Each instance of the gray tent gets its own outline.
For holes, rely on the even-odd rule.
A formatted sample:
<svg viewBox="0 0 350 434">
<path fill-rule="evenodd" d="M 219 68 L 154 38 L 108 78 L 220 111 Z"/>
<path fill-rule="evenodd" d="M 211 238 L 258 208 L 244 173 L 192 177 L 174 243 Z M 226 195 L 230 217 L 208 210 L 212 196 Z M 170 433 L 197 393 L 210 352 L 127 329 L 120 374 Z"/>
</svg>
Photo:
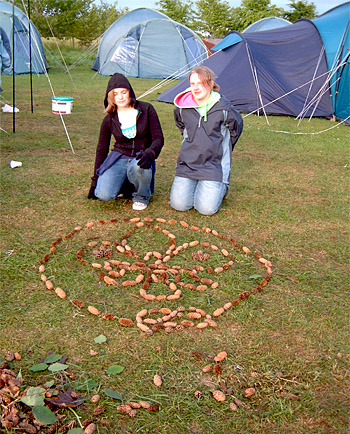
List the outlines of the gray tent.
<svg viewBox="0 0 350 434">
<path fill-rule="evenodd" d="M 251 24 L 247 27 L 244 29 L 242 33 L 252 32 L 256 32 L 274 29 L 292 25 L 292 23 L 285 19 L 278 17 L 265 17 Z"/>
<path fill-rule="evenodd" d="M 172 20 L 164 14 L 151 9 L 139 8 L 124 15 L 113 23 L 104 34 L 100 43 L 97 55 L 92 68 L 102 75 L 111 75 L 118 72 L 131 77 L 154 78 L 165 78 L 175 74 L 178 79 L 187 75 L 190 69 L 200 63 L 208 57 L 207 49 L 201 39 L 191 30 L 185 26 Z"/>
<path fill-rule="evenodd" d="M 14 70 L 15 74 L 22 74 L 30 72 L 30 56 L 31 58 L 31 69 L 33 73 L 45 73 L 48 66 L 46 60 L 43 46 L 40 35 L 32 22 L 30 22 L 30 39 L 29 36 L 29 21 L 27 17 L 19 8 L 15 7 L 10 3 L 4 1 L 0 1 L 0 26 L 5 34 L 9 43 L 11 59 L 14 61 Z M 12 74 L 12 67 L 4 72 L 4 74 Z M 14 42 L 15 50 L 13 50 L 13 38 Z"/>
</svg>

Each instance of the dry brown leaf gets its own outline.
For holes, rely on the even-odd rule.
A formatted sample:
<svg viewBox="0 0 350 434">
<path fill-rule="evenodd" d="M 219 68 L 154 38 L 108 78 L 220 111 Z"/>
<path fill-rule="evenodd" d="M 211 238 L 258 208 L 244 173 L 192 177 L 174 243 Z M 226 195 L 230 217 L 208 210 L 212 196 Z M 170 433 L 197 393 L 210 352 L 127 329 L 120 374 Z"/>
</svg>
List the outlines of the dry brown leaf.
<svg viewBox="0 0 350 434">
<path fill-rule="evenodd" d="M 222 369 L 220 365 L 219 364 L 215 364 L 217 365 L 214 365 L 213 370 L 214 375 L 216 376 L 220 376 L 222 373 Z"/>
<path fill-rule="evenodd" d="M 102 316 L 103 319 L 110 321 L 112 321 L 116 319 L 115 315 L 110 313 L 103 313 Z"/>
<path fill-rule="evenodd" d="M 84 308 L 85 307 L 85 303 L 84 302 L 77 299 L 74 299 L 72 302 L 74 305 L 80 308 Z"/>
</svg>

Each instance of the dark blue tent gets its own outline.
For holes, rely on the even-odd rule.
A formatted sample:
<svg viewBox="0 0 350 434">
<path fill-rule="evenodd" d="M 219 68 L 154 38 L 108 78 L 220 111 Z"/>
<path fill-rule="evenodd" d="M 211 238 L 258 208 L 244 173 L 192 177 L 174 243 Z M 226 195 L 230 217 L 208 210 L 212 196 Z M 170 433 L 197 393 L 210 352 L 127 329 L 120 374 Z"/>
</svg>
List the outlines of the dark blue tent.
<svg viewBox="0 0 350 434">
<path fill-rule="evenodd" d="M 348 36 L 349 29 L 350 1 L 326 13 L 316 20 L 300 20 L 292 25 L 277 29 L 253 33 L 244 33 L 232 32 L 213 49 L 220 50 L 201 64 L 212 69 L 215 75 L 215 80 L 221 87 L 221 92 L 233 102 L 238 110 L 248 112 L 264 110 L 268 114 L 281 114 L 297 116 L 308 116 L 329 117 L 333 115 L 345 119 L 350 113 L 349 104 L 349 47 Z M 172 102 L 176 94 L 188 87 L 189 81 L 185 79 L 159 96 L 158 101 Z M 331 66 L 327 57 L 328 45 L 337 47 Z M 336 38 L 332 29 L 334 25 L 334 16 L 338 16 Z M 340 112 L 333 101 L 337 95 L 337 102 L 342 101 L 342 108 Z M 317 26 L 318 22 L 322 20 L 324 31 L 320 31 Z M 335 64 L 338 75 L 331 75 Z M 339 20 L 339 14 L 346 19 Z M 341 90 L 343 95 L 336 94 Z"/>
</svg>

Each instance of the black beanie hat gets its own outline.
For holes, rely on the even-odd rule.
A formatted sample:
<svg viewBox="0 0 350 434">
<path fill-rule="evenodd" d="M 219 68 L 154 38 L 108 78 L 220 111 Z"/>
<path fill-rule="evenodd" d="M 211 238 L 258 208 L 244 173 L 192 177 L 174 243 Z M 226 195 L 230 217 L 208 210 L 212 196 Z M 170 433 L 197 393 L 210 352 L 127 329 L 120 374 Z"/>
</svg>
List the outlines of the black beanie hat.
<svg viewBox="0 0 350 434">
<path fill-rule="evenodd" d="M 111 76 L 107 86 L 106 95 L 104 101 L 104 103 L 105 109 L 108 105 L 108 93 L 112 90 L 118 88 L 128 89 L 129 90 L 130 98 L 135 105 L 136 101 L 136 97 L 133 88 L 132 88 L 130 83 L 127 78 L 123 75 L 119 73 L 116 73 Z"/>
</svg>

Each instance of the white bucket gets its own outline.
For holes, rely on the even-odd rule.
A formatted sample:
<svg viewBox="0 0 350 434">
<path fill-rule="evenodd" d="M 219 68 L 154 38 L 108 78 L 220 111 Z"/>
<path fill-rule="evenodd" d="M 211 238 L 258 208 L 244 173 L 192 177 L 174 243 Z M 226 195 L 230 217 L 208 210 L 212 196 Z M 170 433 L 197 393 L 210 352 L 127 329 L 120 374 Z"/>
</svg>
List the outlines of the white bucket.
<svg viewBox="0 0 350 434">
<path fill-rule="evenodd" d="M 73 97 L 57 96 L 56 97 L 52 97 L 52 113 L 59 114 L 70 114 L 72 111 L 73 101 Z"/>
</svg>

